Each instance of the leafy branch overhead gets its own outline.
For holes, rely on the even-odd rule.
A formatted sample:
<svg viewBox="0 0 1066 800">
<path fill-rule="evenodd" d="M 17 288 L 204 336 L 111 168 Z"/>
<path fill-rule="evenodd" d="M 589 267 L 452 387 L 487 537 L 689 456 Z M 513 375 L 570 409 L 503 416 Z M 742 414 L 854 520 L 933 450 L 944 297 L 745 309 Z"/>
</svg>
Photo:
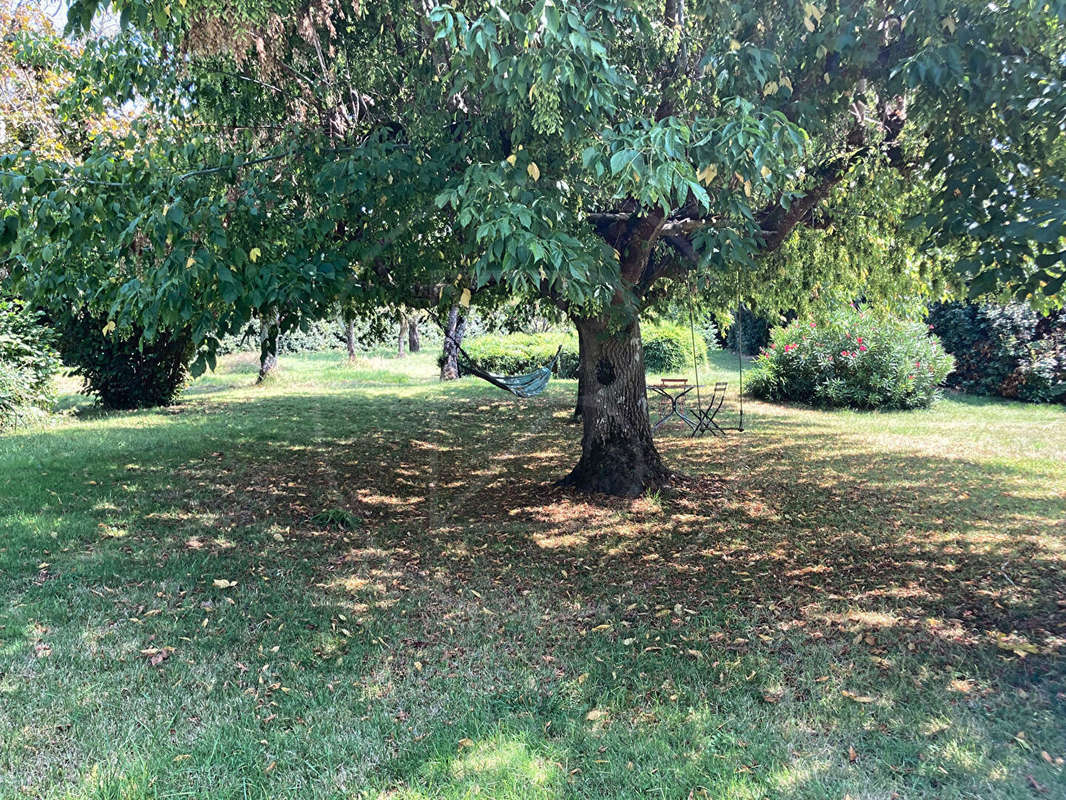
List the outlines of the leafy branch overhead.
<svg viewBox="0 0 1066 800">
<path fill-rule="evenodd" d="M 750 299 L 787 304 L 797 283 L 767 258 L 807 227 L 846 231 L 862 218 L 870 186 L 897 187 L 924 252 L 978 292 L 1013 292 L 1044 304 L 1058 303 L 1066 273 L 1066 156 L 1063 46 L 1066 2 L 875 2 L 551 2 L 329 4 L 119 1 L 122 32 L 66 55 L 70 97 L 89 88 L 100 103 L 135 105 L 141 118 L 131 132 L 101 133 L 78 155 L 18 150 L 0 158 L 0 186 L 6 207 L 0 256 L 31 291 L 97 305 L 121 321 L 143 323 L 147 332 L 191 322 L 198 342 L 241 327 L 263 306 L 283 306 L 311 317 L 335 299 L 432 305 L 480 288 L 482 303 L 509 292 L 548 297 L 574 315 L 640 309 L 683 284 L 710 297 L 728 294 L 739 280 Z M 71 29 L 86 30 L 101 6 L 92 0 L 71 5 Z M 838 268 L 828 260 L 804 265 L 806 287 Z"/>
</svg>

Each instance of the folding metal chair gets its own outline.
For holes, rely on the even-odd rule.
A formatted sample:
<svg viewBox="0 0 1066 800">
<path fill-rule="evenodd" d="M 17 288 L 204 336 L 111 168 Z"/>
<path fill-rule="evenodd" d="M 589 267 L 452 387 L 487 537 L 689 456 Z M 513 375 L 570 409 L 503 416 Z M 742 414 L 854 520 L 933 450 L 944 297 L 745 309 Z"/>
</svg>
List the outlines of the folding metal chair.
<svg viewBox="0 0 1066 800">
<path fill-rule="evenodd" d="M 698 406 L 695 410 L 696 424 L 692 432 L 692 436 L 697 436 L 709 431 L 713 435 L 726 435 L 725 430 L 715 421 L 715 417 L 721 408 L 725 398 L 728 382 L 715 382 L 712 394 L 706 409 Z"/>
</svg>

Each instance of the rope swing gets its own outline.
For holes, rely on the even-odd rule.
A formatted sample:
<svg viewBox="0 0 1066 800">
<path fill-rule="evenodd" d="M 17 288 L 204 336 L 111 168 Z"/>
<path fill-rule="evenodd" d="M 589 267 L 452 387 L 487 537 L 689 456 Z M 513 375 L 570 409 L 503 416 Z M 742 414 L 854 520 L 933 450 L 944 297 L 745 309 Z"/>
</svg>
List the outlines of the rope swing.
<svg viewBox="0 0 1066 800">
<path fill-rule="evenodd" d="M 695 422 L 692 431 L 693 437 L 709 432 L 715 435 L 725 435 L 726 430 L 744 431 L 743 388 L 743 342 L 741 318 L 742 306 L 741 302 L 740 275 L 738 270 L 736 289 L 736 297 L 737 309 L 734 323 L 736 327 L 739 392 L 738 396 L 739 418 L 737 426 L 721 426 L 715 419 L 724 401 L 728 386 L 728 382 L 716 382 L 706 408 L 704 408 L 698 367 L 699 353 L 696 346 L 694 316 L 694 302 L 689 301 L 690 333 L 692 350 L 696 397 Z M 695 294 L 690 286 L 689 295 L 691 299 Z"/>
</svg>

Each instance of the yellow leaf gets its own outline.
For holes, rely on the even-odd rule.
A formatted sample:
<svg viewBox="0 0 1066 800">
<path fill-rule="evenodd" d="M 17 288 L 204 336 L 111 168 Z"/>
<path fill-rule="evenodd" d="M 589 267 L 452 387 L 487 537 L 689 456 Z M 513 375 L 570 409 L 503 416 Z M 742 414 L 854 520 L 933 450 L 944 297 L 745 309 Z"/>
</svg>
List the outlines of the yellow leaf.
<svg viewBox="0 0 1066 800">
<path fill-rule="evenodd" d="M 423 664 L 421 662 L 417 661 L 415 663 L 414 661 L 414 666 L 417 671 L 421 672 L 423 668 Z"/>
<path fill-rule="evenodd" d="M 730 51 L 733 52 L 739 51 L 741 48 L 741 43 L 735 39 L 730 40 Z"/>
<path fill-rule="evenodd" d="M 517 158 L 516 154 L 512 154 L 507 157 L 506 161 L 509 165 L 514 166 L 516 162 Z"/>
<path fill-rule="evenodd" d="M 187 261 L 186 264 L 186 269 L 188 269 L 192 268 L 195 264 L 195 258 L 192 256 L 190 256 Z"/>
<path fill-rule="evenodd" d="M 464 288 L 461 295 L 460 300 L 460 305 L 464 307 L 464 308 L 469 307 L 471 299 L 471 292 L 468 288 Z"/>
<path fill-rule="evenodd" d="M 777 93 L 779 86 L 777 82 L 772 81 L 767 83 L 764 87 L 763 91 L 765 96 L 769 96 Z"/>
<path fill-rule="evenodd" d="M 744 187 L 745 195 L 750 197 L 752 193 L 752 185 L 750 180 L 744 180 Z"/>
<path fill-rule="evenodd" d="M 781 87 L 787 88 L 791 93 L 793 90 L 793 86 L 791 80 L 786 76 L 782 76 L 779 82 Z"/>
<path fill-rule="evenodd" d="M 102 330 L 102 333 L 105 337 L 115 330 L 116 324 L 113 320 L 109 320 Z"/>
<path fill-rule="evenodd" d="M 460 748 L 474 747 L 474 741 L 468 738 L 463 738 L 459 740 L 458 744 Z"/>
<path fill-rule="evenodd" d="M 842 695 L 847 698 L 855 702 L 866 704 L 875 702 L 875 698 L 864 695 L 858 695 L 847 690 L 842 690 Z"/>
<path fill-rule="evenodd" d="M 224 589 L 231 588 L 237 585 L 237 582 L 226 579 L 213 579 L 213 585 L 217 588 Z"/>
<path fill-rule="evenodd" d="M 261 254 L 261 250 L 257 247 L 253 248 L 249 251 L 249 258 L 252 262 L 256 262 Z"/>
<path fill-rule="evenodd" d="M 808 32 L 813 32 L 815 29 L 815 24 L 811 17 L 805 17 L 803 21 L 804 26 Z"/>
<path fill-rule="evenodd" d="M 527 172 L 534 181 L 538 180 L 540 176 L 540 172 L 539 168 L 535 162 L 531 162 L 527 167 Z"/>
<path fill-rule="evenodd" d="M 947 30 L 949 34 L 954 34 L 957 26 L 955 20 L 950 15 L 942 20 L 942 24 L 943 28 Z"/>
<path fill-rule="evenodd" d="M 717 174 L 717 167 L 713 163 L 703 168 L 697 175 L 698 180 L 705 185 L 710 185 L 716 176 Z"/>
<path fill-rule="evenodd" d="M 771 176 L 772 172 L 769 167 L 764 165 L 761 169 L 761 174 L 764 179 L 767 179 Z"/>
<path fill-rule="evenodd" d="M 591 721 L 595 721 L 602 718 L 607 714 L 603 710 L 597 709 L 593 709 L 586 714 L 586 720 Z"/>
</svg>

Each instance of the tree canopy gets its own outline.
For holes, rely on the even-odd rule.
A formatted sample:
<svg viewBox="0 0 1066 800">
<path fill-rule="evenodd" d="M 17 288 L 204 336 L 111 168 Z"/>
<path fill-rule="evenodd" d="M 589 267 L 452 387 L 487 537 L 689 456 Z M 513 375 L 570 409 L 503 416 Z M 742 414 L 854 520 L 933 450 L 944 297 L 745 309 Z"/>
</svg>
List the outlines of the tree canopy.
<svg viewBox="0 0 1066 800">
<path fill-rule="evenodd" d="M 545 297 L 602 336 L 632 327 L 641 310 L 677 293 L 724 298 L 738 286 L 751 298 L 805 290 L 840 267 L 831 257 L 783 267 L 771 257 L 804 228 L 848 231 L 854 243 L 873 230 L 855 215 L 853 200 L 876 216 L 879 193 L 901 198 L 891 212 L 914 225 L 913 252 L 932 252 L 975 292 L 1014 292 L 1038 304 L 1058 303 L 1066 271 L 1066 121 L 1066 2 L 1013 0 L 998 4 L 936 0 L 838 0 L 834 2 L 633 0 L 330 3 L 119 0 L 124 33 L 84 51 L 76 72 L 103 97 L 153 111 L 130 135 L 98 140 L 80 164 L 25 150 L 0 161 L 9 220 L 3 254 L 36 289 L 105 303 L 117 320 L 138 319 L 148 331 L 189 323 L 208 356 L 213 335 L 243 324 L 258 307 L 280 306 L 313 315 L 337 298 L 425 305 L 466 299 L 470 291 Z M 79 0 L 70 7 L 72 31 L 85 30 L 102 4 Z M 891 258 L 873 283 L 914 278 Z"/>
</svg>

